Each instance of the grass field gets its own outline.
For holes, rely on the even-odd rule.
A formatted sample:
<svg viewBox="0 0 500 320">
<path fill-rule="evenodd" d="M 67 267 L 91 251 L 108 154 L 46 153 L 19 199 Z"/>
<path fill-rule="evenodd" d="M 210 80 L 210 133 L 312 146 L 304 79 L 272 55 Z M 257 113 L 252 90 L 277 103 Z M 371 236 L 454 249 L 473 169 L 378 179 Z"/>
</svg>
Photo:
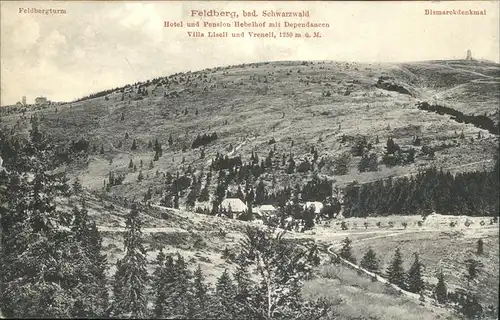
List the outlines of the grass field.
<svg viewBox="0 0 500 320">
<path fill-rule="evenodd" d="M 219 68 L 175 75 L 157 85 L 143 84 L 148 94 L 114 92 L 106 96 L 21 114 L 2 114 L 1 122 L 20 136 L 28 134 L 30 116 L 37 112 L 41 119 L 41 129 L 55 141 L 68 143 L 84 138 L 90 142 L 90 155 L 63 168 L 71 179 L 78 177 L 87 191 L 83 194 L 90 214 L 100 227 L 104 238 L 104 246 L 111 267 L 123 254 L 123 229 L 128 209 L 118 199 L 141 200 L 148 188 L 160 191 L 151 199 L 157 203 L 165 186 L 164 172 L 181 173 L 190 165 L 196 173 L 206 170 L 216 153 L 242 156 L 245 163 L 254 151 L 263 159 L 272 148 L 276 148 L 274 161 L 279 163 L 282 156 L 293 154 L 297 163 L 310 156 L 310 149 L 313 145 L 327 164 L 318 174 L 333 180 L 336 187 L 355 180 L 361 183 L 393 176 L 408 175 L 426 167 L 437 166 L 455 172 L 490 168 L 499 138 L 470 124 L 457 123 L 448 116 L 418 110 L 417 101 L 435 101 L 469 114 L 485 114 L 497 121 L 499 65 L 487 62 L 458 60 L 397 64 L 363 64 L 339 62 L 275 62 Z M 419 226 L 420 216 L 400 216 L 345 219 L 349 230 L 342 230 L 340 220 L 333 220 L 304 233 L 288 233 L 287 237 L 314 240 L 326 246 L 337 245 L 347 236 L 353 240 L 354 255 L 360 259 L 369 246 L 375 250 L 385 270 L 397 246 L 401 248 L 407 269 L 414 253 L 418 252 L 425 266 L 424 276 L 429 289 L 436 283 L 436 271 L 443 269 L 450 289 L 466 286 L 464 261 L 472 256 L 484 263 L 478 281 L 472 285 L 484 304 L 498 305 L 499 242 L 498 224 L 490 226 L 488 217 L 448 217 L 432 215 Z M 201 215 L 186 211 L 182 198 L 180 210 L 144 209 L 141 213 L 150 271 L 158 250 L 181 253 L 194 269 L 198 263 L 207 271 L 208 280 L 212 282 L 226 269 L 231 270 L 232 265 L 220 257 L 225 247 L 236 251 L 244 228 L 252 223 Z M 304 294 L 309 297 L 326 296 L 336 305 L 335 311 L 340 319 L 457 319 L 451 311 L 427 304 L 420 305 L 347 268 L 326 263 L 304 287 Z M 387 138 L 392 137 L 401 147 L 410 147 L 414 136 L 420 136 L 423 145 L 439 148 L 432 160 L 422 154 L 421 147 L 416 146 L 416 159 L 414 164 L 389 168 L 381 164 L 378 171 L 360 173 L 357 168 L 360 157 L 353 157 L 346 175 L 334 175 L 331 163 L 335 157 L 351 149 L 354 138 L 365 134 L 380 160 L 385 150 Z M 313 173 L 286 174 L 278 165 L 262 176 L 268 189 L 305 183 Z M 204 159 L 200 159 L 200 149 L 189 148 L 198 134 L 217 132 L 218 140 L 206 146 Z M 127 174 L 122 185 L 112 187 L 106 198 L 91 192 L 100 191 L 110 172 Z M 385 77 L 411 93 L 403 94 L 375 87 L 379 77 Z M 154 153 L 147 143 L 156 139 L 163 145 L 163 156 L 149 168 Z M 485 243 L 485 254 L 475 255 L 475 244 L 480 237 Z M 61 207 L 69 210 L 72 204 L 62 199 Z M 138 171 L 127 168 L 131 159 Z M 140 171 L 146 178 L 142 181 L 136 181 Z M 456 227 L 450 227 L 450 220 L 457 221 Z M 465 226 L 466 219 L 473 222 L 469 228 Z M 135 139 L 138 149 L 130 150 Z M 172 135 L 173 145 L 167 142 Z M 463 131 L 465 139 L 458 138 Z"/>
<path fill-rule="evenodd" d="M 412 320 L 435 319 L 457 319 L 457 316 L 449 310 L 436 306 L 432 305 L 428 302 L 418 303 L 413 300 L 401 295 L 393 289 L 385 285 L 378 282 L 372 282 L 370 278 L 359 274 L 351 269 L 341 265 L 327 265 L 320 267 L 319 277 L 306 283 L 303 290 L 303 294 L 307 297 L 312 298 L 325 297 L 335 305 L 334 309 L 334 313 L 338 318 L 347 320 L 362 319 L 383 319 L 392 320 L 405 319 Z"/>
<path fill-rule="evenodd" d="M 74 164 L 67 168 L 70 177 L 79 177 L 85 187 L 99 190 L 110 171 L 127 173 L 123 186 L 113 187 L 112 194 L 129 197 L 142 197 L 145 189 L 162 187 L 162 180 L 154 178 L 156 171 L 176 173 L 191 165 L 195 170 L 206 169 L 208 160 L 218 152 L 226 155 L 232 147 L 241 146 L 234 154 L 248 159 L 253 150 L 263 158 L 273 146 L 267 144 L 273 137 L 276 141 L 276 162 L 285 154 L 293 154 L 299 161 L 307 156 L 312 145 L 328 163 L 341 153 L 350 150 L 352 142 L 340 143 L 343 134 L 348 140 L 358 135 L 366 135 L 373 146 L 373 151 L 382 156 L 387 138 L 392 135 L 396 142 L 403 147 L 411 145 L 412 138 L 417 135 L 422 139 L 422 144 L 440 148 L 433 160 L 420 154 L 418 146 L 415 164 L 392 168 L 381 165 L 379 171 L 361 173 L 357 170 L 358 156 L 352 159 L 347 175 L 335 176 L 328 164 L 319 174 L 333 179 L 340 185 L 356 180 L 362 182 L 413 172 L 425 167 L 434 166 L 459 170 L 473 170 L 487 167 L 497 144 L 496 137 L 471 125 L 456 123 L 447 116 L 418 110 L 414 104 L 419 100 L 427 100 L 436 95 L 449 95 L 445 105 L 468 107 L 468 112 L 494 114 L 499 97 L 496 90 L 498 65 L 484 62 L 441 61 L 407 64 L 361 64 L 324 61 L 304 64 L 297 62 L 275 62 L 215 69 L 177 75 L 170 78 L 168 84 L 146 85 L 148 96 L 125 93 L 114 92 L 106 96 L 37 111 L 43 118 L 42 127 L 56 141 L 76 141 L 81 138 L 87 139 L 96 149 L 85 163 Z M 219 139 L 207 146 L 205 159 L 200 159 L 200 150 L 190 148 L 192 142 L 198 134 L 216 132 Z M 389 77 L 412 92 L 412 96 L 378 88 L 374 86 L 380 76 Z M 287 175 L 276 170 L 273 174 L 279 185 L 293 185 L 307 177 L 303 174 Z M 16 114 L 2 117 L 3 123 L 18 124 L 16 132 L 27 131 L 30 112 L 23 121 Z M 148 169 L 154 154 L 147 144 L 157 138 L 163 145 L 163 156 Z M 131 158 L 138 168 L 137 173 L 127 169 Z M 140 170 L 147 178 L 140 183 L 135 182 Z M 131 145 L 135 138 L 138 148 L 132 152 Z M 174 144 L 168 147 L 167 140 L 171 134 Z M 466 139 L 458 139 L 463 131 Z M 98 152 L 103 145 L 104 155 Z M 179 95 L 163 96 L 175 92 Z M 138 167 L 142 159 L 144 168 Z M 477 140 L 478 131 L 483 136 Z M 182 152 L 184 144 L 188 150 Z"/>
</svg>

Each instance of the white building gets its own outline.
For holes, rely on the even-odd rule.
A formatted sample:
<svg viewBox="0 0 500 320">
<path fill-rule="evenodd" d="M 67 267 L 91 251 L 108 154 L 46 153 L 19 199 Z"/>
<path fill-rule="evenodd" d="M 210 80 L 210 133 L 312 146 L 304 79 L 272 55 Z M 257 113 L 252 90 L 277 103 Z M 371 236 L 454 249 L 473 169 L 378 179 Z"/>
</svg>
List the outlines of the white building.
<svg viewBox="0 0 500 320">
<path fill-rule="evenodd" d="M 222 201 L 221 205 L 221 209 L 229 212 L 238 213 L 242 213 L 247 211 L 248 209 L 247 205 L 240 199 L 238 198 L 227 198 Z"/>
<path fill-rule="evenodd" d="M 261 216 L 268 215 L 272 215 L 276 214 L 277 210 L 273 205 L 263 205 L 256 209 L 256 210 Z"/>
<path fill-rule="evenodd" d="M 314 207 L 314 212 L 315 214 L 319 214 L 323 208 L 323 203 L 319 202 L 315 201 L 317 202 L 306 202 L 304 206 L 304 209 L 308 209 L 312 207 Z"/>
</svg>

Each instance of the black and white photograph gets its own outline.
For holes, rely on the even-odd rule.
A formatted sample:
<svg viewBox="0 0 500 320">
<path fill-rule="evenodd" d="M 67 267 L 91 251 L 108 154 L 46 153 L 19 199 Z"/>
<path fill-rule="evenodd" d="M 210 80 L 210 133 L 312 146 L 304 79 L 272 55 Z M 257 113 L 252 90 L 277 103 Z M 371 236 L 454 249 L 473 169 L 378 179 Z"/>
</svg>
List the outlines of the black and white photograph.
<svg viewBox="0 0 500 320">
<path fill-rule="evenodd" d="M 1 77 L 0 106 L 0 318 L 154 319 L 371 320 L 498 320 L 499 290 L 499 243 L 500 1 L 10 1 L 0 0 Z"/>
</svg>

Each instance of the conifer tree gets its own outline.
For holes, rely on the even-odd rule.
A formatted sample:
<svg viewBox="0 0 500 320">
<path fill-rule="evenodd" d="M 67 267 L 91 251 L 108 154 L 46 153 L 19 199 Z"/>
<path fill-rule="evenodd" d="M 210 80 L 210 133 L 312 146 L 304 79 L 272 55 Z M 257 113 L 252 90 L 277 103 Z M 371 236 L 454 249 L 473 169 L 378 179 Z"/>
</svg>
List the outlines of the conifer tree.
<svg viewBox="0 0 500 320">
<path fill-rule="evenodd" d="M 209 308 L 210 310 L 210 301 L 209 290 L 208 286 L 204 283 L 205 279 L 200 265 L 199 264 L 195 272 L 192 286 L 194 313 L 193 311 L 194 318 L 201 319 L 205 319 L 210 317 Z"/>
<path fill-rule="evenodd" d="M 217 280 L 216 287 L 216 294 L 218 302 L 216 312 L 216 318 L 226 319 L 230 319 L 234 318 L 234 313 L 233 304 L 234 298 L 236 294 L 236 289 L 230 276 L 226 269 Z"/>
<path fill-rule="evenodd" d="M 126 223 L 125 246 L 125 255 L 119 262 L 115 280 L 119 282 L 114 284 L 117 289 L 114 294 L 113 313 L 116 316 L 122 318 L 146 318 L 148 315 L 147 302 L 148 304 L 148 294 L 147 290 L 148 280 L 146 250 L 143 245 L 142 233 L 141 229 L 142 225 L 136 205 L 134 203 L 130 212 L 127 217 Z"/>
<path fill-rule="evenodd" d="M 131 148 L 131 150 L 136 150 L 137 148 L 137 144 L 135 139 L 134 138 Z"/>
<path fill-rule="evenodd" d="M 291 174 L 295 172 L 295 162 L 292 156 L 291 155 L 288 162 L 288 166 L 286 172 L 289 174 Z"/>
<path fill-rule="evenodd" d="M 77 176 L 72 186 L 72 190 L 74 194 L 76 194 L 80 193 L 83 189 L 80 181 Z"/>
<path fill-rule="evenodd" d="M 387 277 L 390 283 L 392 283 L 404 289 L 405 287 L 405 275 L 403 267 L 403 263 L 401 255 L 400 250 L 401 249 L 397 248 L 394 255 L 393 259 L 387 271 Z"/>
<path fill-rule="evenodd" d="M 259 183 L 257 186 L 255 193 L 255 204 L 263 204 L 263 203 L 265 199 L 265 188 L 264 184 L 262 180 L 261 179 Z"/>
<path fill-rule="evenodd" d="M 422 265 L 419 260 L 419 257 L 417 253 L 414 253 L 414 261 L 408 272 L 407 279 L 407 285 L 408 291 L 415 293 L 419 293 L 423 291 L 424 289 L 424 282 L 422 278 L 422 270 L 421 272 Z"/>
<path fill-rule="evenodd" d="M 484 252 L 484 243 L 482 239 L 479 239 L 477 242 L 477 253 L 478 255 L 482 255 Z"/>
<path fill-rule="evenodd" d="M 352 253 L 352 249 L 351 245 L 352 241 L 348 238 L 346 237 L 343 241 L 343 245 L 340 251 L 339 255 L 344 259 L 349 261 L 353 263 L 356 263 L 356 260 Z"/>
<path fill-rule="evenodd" d="M 154 306 L 153 314 L 156 319 L 163 319 L 171 315 L 173 308 L 173 302 L 170 298 L 172 293 L 175 288 L 175 283 L 176 277 L 173 258 L 170 254 L 165 256 L 161 251 L 156 259 L 157 268 L 153 275 Z"/>
<path fill-rule="evenodd" d="M 481 262 L 471 258 L 465 261 L 465 262 L 467 269 L 466 278 L 469 282 L 474 280 L 478 277 L 480 270 L 483 266 Z"/>
<path fill-rule="evenodd" d="M 447 302 L 448 298 L 447 289 L 444 279 L 444 275 L 442 271 L 443 270 L 441 270 L 438 275 L 438 282 L 435 288 L 434 292 L 436 299 L 439 303 L 443 303 Z"/>
<path fill-rule="evenodd" d="M 190 191 L 187 196 L 186 202 L 186 206 L 191 207 L 191 208 L 195 206 L 197 197 L 196 190 L 196 189 L 193 185 L 190 189 Z"/>
<path fill-rule="evenodd" d="M 240 258 L 236 260 L 238 262 L 236 270 L 233 276 L 235 282 L 236 294 L 235 300 L 241 304 L 245 304 L 251 295 L 252 289 L 252 282 L 250 278 L 250 275 L 243 259 Z"/>
<path fill-rule="evenodd" d="M 155 139 L 155 144 L 154 148 L 155 154 L 155 159 L 158 160 L 162 155 L 162 149 L 161 145 L 158 140 L 159 139 Z"/>
<path fill-rule="evenodd" d="M 154 298 L 154 309 L 153 313 L 155 318 L 160 318 L 164 317 L 164 312 L 166 300 L 166 294 L 167 294 L 165 286 L 166 274 L 166 268 L 165 263 L 166 257 L 161 248 L 155 260 L 156 269 L 153 273 L 152 280 L 152 294 Z"/>
<path fill-rule="evenodd" d="M 191 286 L 190 282 L 191 278 L 191 274 L 188 269 L 183 257 L 177 252 L 177 258 L 175 261 L 173 275 L 175 279 L 169 291 L 169 296 L 171 311 L 171 316 L 176 317 L 183 316 L 181 317 L 191 318 L 194 311 L 193 308 Z"/>
<path fill-rule="evenodd" d="M 199 196 L 198 199 L 199 202 L 204 202 L 209 200 L 209 192 L 207 187 L 205 186 L 201 191 Z"/>
<path fill-rule="evenodd" d="M 81 293 L 93 284 L 93 279 L 88 278 L 91 272 L 92 264 L 82 247 L 75 239 L 74 233 L 71 229 L 72 213 L 58 211 L 54 199 L 58 196 L 66 196 L 69 188 L 63 175 L 51 173 L 58 163 L 55 151 L 38 129 L 37 118 L 32 118 L 30 137 L 24 146 L 14 148 L 8 153 L 2 153 L 4 171 L 0 172 L 0 242 L 0 279 L 1 283 L 0 300 L 3 316 L 10 318 L 32 318 L 36 317 L 51 318 L 60 317 L 65 318 L 74 317 Z M 0 128 L 0 149 L 11 143 Z"/>
<path fill-rule="evenodd" d="M 361 267 L 371 272 L 376 273 L 379 271 L 379 264 L 377 259 L 376 254 L 371 247 L 370 247 L 363 257 L 360 263 Z"/>
</svg>

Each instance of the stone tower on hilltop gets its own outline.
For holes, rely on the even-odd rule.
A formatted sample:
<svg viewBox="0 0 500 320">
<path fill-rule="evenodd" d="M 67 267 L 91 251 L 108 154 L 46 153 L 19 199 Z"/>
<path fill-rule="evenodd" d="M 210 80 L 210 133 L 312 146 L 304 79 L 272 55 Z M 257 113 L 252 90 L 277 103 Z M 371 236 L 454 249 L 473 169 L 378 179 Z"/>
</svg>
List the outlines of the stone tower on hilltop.
<svg viewBox="0 0 500 320">
<path fill-rule="evenodd" d="M 473 60 L 471 51 L 469 48 L 467 51 L 466 60 Z"/>
</svg>

